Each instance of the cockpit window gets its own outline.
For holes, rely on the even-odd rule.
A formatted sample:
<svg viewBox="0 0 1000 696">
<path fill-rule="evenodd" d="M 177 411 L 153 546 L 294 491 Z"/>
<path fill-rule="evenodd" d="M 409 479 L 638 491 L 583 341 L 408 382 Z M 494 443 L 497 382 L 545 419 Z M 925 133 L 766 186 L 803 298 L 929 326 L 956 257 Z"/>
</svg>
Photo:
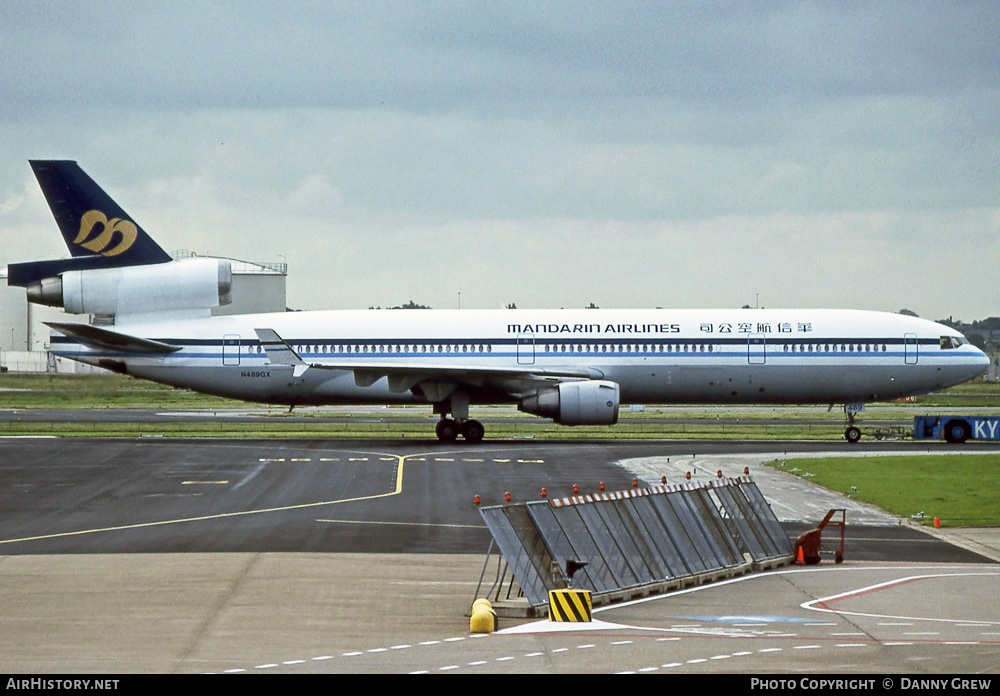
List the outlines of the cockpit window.
<svg viewBox="0 0 1000 696">
<path fill-rule="evenodd" d="M 940 349 L 945 350 L 958 348 L 967 342 L 963 337 L 951 336 L 940 336 Z"/>
</svg>

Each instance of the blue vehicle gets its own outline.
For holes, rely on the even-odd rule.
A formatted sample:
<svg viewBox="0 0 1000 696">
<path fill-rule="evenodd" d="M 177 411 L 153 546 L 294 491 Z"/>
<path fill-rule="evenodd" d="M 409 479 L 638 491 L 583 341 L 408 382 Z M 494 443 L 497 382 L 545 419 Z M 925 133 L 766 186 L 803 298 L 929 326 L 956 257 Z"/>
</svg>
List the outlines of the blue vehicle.
<svg viewBox="0 0 1000 696">
<path fill-rule="evenodd" d="M 982 416 L 947 415 L 943 416 L 915 416 L 912 433 L 913 439 L 943 439 L 950 443 L 957 444 L 972 440 L 996 441 L 1000 440 L 1000 417 L 994 416 Z"/>
</svg>

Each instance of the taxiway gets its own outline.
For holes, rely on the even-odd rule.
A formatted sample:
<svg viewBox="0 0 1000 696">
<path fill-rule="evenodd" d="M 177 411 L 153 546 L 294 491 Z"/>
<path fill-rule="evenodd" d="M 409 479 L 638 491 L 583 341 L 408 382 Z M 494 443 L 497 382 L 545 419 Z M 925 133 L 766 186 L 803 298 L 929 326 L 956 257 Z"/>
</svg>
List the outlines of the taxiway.
<svg viewBox="0 0 1000 696">
<path fill-rule="evenodd" d="M 916 450 L 907 443 L 869 445 L 693 442 L 490 443 L 474 448 L 401 441 L 250 441 L 49 439 L 4 439 L 0 478 L 0 585 L 5 611 L 0 618 L 0 650 L 7 672 L 534 672 L 553 673 L 655 671 L 953 673 L 997 670 L 1000 663 L 1000 621 L 993 599 L 1000 580 L 998 541 L 988 535 L 965 548 L 760 464 L 799 450 L 882 453 Z M 481 578 L 489 539 L 472 499 L 478 493 L 486 504 L 498 504 L 506 491 L 516 500 L 536 499 L 543 485 L 552 497 L 604 485 L 611 490 L 671 478 L 742 474 L 747 466 L 791 536 L 815 523 L 817 510 L 848 505 L 847 563 L 809 568 L 791 567 L 598 610 L 593 625 L 568 627 L 545 622 L 508 622 L 490 636 L 471 635 L 466 614 Z"/>
</svg>

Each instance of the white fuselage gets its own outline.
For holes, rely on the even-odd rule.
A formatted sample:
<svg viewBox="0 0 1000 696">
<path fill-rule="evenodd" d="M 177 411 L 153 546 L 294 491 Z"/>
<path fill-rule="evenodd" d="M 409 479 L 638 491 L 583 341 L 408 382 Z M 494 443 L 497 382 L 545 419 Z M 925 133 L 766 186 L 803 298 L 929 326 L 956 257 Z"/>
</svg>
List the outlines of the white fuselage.
<svg viewBox="0 0 1000 696">
<path fill-rule="evenodd" d="M 624 403 L 849 403 L 889 399 L 929 392 L 971 379 L 984 371 L 989 359 L 954 330 L 938 323 L 898 314 L 851 310 L 781 309 L 753 310 L 362 310 L 282 313 L 208 318 L 133 324 L 119 317 L 115 331 L 181 346 L 176 353 L 147 356 L 89 348 L 70 338 L 53 336 L 53 352 L 79 361 L 119 368 L 142 378 L 246 400 L 290 404 L 429 402 L 426 392 L 401 387 L 385 376 L 368 383 L 355 375 L 377 373 L 381 366 L 405 371 L 413 377 L 406 384 L 446 380 L 439 371 L 449 368 L 469 393 L 472 402 L 517 402 L 531 385 L 515 377 L 492 378 L 488 371 L 509 368 L 523 374 L 583 370 L 592 378 L 617 382 Z M 272 329 L 309 365 L 323 367 L 294 375 L 291 366 L 273 364 L 257 339 L 256 329 Z"/>
</svg>

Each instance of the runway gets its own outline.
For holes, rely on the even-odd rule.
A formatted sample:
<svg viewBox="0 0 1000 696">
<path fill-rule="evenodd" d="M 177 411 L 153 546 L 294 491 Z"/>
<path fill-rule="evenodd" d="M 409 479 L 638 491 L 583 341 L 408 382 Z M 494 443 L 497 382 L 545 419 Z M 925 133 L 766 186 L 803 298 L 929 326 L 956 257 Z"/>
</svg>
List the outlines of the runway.
<svg viewBox="0 0 1000 696">
<path fill-rule="evenodd" d="M 472 498 L 496 505 L 507 491 L 516 500 L 536 499 L 543 485 L 551 496 L 566 495 L 575 483 L 585 492 L 604 482 L 609 491 L 659 482 L 659 477 L 738 475 L 747 466 L 791 535 L 810 526 L 831 495 L 792 476 L 760 467 L 759 461 L 787 452 L 783 443 L 656 442 L 652 443 L 489 443 L 474 448 L 401 441 L 263 441 L 4 439 L 0 479 L 0 574 L 5 612 L 0 619 L 0 653 L 9 672 L 478 672 L 760 671 L 995 672 L 1000 664 L 1000 615 L 993 616 L 1000 571 L 996 562 L 837 496 L 838 507 L 850 504 L 845 565 L 789 568 L 598 611 L 594 625 L 569 632 L 549 622 L 527 622 L 484 637 L 469 635 L 466 615 L 482 571 L 489 539 Z M 887 453 L 907 449 L 910 443 L 873 443 L 862 448 L 826 443 L 795 448 Z"/>
</svg>

